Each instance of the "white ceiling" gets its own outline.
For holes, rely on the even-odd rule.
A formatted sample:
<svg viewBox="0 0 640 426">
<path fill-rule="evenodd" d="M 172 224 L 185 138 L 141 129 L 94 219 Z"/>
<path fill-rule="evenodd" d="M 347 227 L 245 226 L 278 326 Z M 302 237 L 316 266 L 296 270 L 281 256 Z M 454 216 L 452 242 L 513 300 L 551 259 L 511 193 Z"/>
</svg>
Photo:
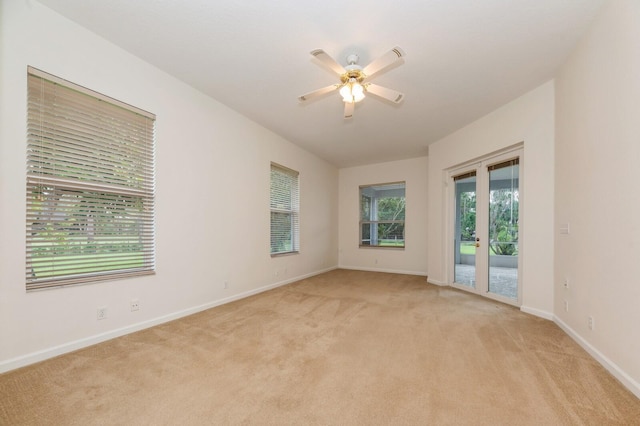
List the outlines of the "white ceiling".
<svg viewBox="0 0 640 426">
<path fill-rule="evenodd" d="M 428 145 L 552 78 L 605 0 L 330 0 L 316 1 L 294 0 L 108 0 L 39 0 L 44 4 L 154 65 L 182 80 L 289 140 L 340 167 L 374 163 L 426 155 Z M 347 54 L 357 53 L 363 66 L 395 46 L 400 46 L 407 55 L 403 64 L 375 77 L 372 82 L 406 93 L 405 100 L 397 106 L 370 96 L 356 106 L 353 120 L 344 121 L 342 99 L 335 93 L 301 106 L 296 97 L 318 88 L 339 82 L 335 73 L 321 66 L 308 52 L 320 47 L 345 66 Z"/>
</svg>

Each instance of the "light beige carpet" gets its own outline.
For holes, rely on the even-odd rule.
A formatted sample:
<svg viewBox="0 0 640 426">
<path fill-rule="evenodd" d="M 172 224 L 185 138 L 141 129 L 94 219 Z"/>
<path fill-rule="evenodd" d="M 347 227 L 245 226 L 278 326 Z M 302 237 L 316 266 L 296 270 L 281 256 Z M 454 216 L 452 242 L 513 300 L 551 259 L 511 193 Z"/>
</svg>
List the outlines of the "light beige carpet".
<svg viewBox="0 0 640 426">
<path fill-rule="evenodd" d="M 225 424 L 306 425 L 579 425 L 640 424 L 640 402 L 552 322 L 527 315 L 512 307 L 452 289 L 428 285 L 424 277 L 340 270 L 336 270 L 243 300 L 14 371 L 0 375 L 0 425 L 186 425 Z"/>
</svg>

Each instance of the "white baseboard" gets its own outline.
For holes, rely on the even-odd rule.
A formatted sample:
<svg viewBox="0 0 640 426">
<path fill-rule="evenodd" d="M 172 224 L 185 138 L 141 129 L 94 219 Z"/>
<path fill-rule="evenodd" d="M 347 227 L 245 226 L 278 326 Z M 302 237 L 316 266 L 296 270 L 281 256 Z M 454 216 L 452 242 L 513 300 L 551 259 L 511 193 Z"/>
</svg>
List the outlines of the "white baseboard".
<svg viewBox="0 0 640 426">
<path fill-rule="evenodd" d="M 337 266 L 324 269 L 274 283 L 224 298 L 155 318 L 96 335 L 74 341 L 0 362 L 0 373 L 9 371 L 80 349 L 138 331 L 190 315 L 221 305 L 245 298 L 260 293 L 297 281 L 326 272 L 337 269 Z"/>
<path fill-rule="evenodd" d="M 630 391 L 637 397 L 640 398 L 640 384 L 631 377 L 613 362 L 589 343 L 570 327 L 559 318 L 554 316 L 553 321 L 565 332 L 604 367 L 608 371 L 626 387 Z"/>
<path fill-rule="evenodd" d="M 553 321 L 555 317 L 552 313 L 535 308 L 525 306 L 521 306 L 520 309 L 522 312 L 526 313 L 549 320 Z"/>
<path fill-rule="evenodd" d="M 433 284 L 439 286 L 449 286 L 449 284 L 443 281 L 436 280 L 429 278 L 427 281 L 428 283 Z"/>
<path fill-rule="evenodd" d="M 413 271 L 393 269 L 377 268 L 369 268 L 354 266 L 343 265 L 339 265 L 339 269 L 354 270 L 372 272 L 378 272 L 400 274 L 412 275 L 423 276 L 427 277 L 427 273 L 423 271 Z"/>
</svg>

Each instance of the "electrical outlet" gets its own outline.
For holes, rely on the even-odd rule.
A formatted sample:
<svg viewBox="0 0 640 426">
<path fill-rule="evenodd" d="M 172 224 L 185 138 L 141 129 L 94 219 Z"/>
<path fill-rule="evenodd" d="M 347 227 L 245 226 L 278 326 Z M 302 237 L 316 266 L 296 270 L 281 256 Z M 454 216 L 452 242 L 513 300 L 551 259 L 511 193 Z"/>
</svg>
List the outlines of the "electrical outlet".
<svg viewBox="0 0 640 426">
<path fill-rule="evenodd" d="M 228 285 L 229 287 L 228 281 L 224 281 L 224 289 L 228 289 Z"/>
<path fill-rule="evenodd" d="M 568 301 L 564 301 L 564 304 L 565 312 L 569 312 L 569 303 Z"/>
<path fill-rule="evenodd" d="M 97 320 L 102 320 L 107 318 L 107 307 L 101 307 L 97 308 Z"/>
<path fill-rule="evenodd" d="M 588 319 L 588 327 L 590 330 L 594 330 L 595 326 L 595 322 L 593 317 L 591 316 L 589 316 Z"/>
<path fill-rule="evenodd" d="M 130 309 L 133 313 L 133 311 L 138 311 L 140 308 L 140 303 L 138 299 L 132 299 L 130 302 Z"/>
</svg>

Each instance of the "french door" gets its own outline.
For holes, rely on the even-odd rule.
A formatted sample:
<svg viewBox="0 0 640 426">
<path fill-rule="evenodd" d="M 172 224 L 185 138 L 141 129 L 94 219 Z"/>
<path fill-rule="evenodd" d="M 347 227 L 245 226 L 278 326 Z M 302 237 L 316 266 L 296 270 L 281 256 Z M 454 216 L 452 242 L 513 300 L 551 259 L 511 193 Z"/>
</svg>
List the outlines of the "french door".
<svg viewBox="0 0 640 426">
<path fill-rule="evenodd" d="M 452 240 L 450 270 L 451 284 L 457 287 L 519 306 L 521 299 L 520 272 L 520 254 L 519 233 L 522 223 L 520 214 L 522 197 L 520 169 L 523 150 L 519 149 L 484 159 L 450 171 L 450 203 L 452 215 L 451 228 Z"/>
</svg>

